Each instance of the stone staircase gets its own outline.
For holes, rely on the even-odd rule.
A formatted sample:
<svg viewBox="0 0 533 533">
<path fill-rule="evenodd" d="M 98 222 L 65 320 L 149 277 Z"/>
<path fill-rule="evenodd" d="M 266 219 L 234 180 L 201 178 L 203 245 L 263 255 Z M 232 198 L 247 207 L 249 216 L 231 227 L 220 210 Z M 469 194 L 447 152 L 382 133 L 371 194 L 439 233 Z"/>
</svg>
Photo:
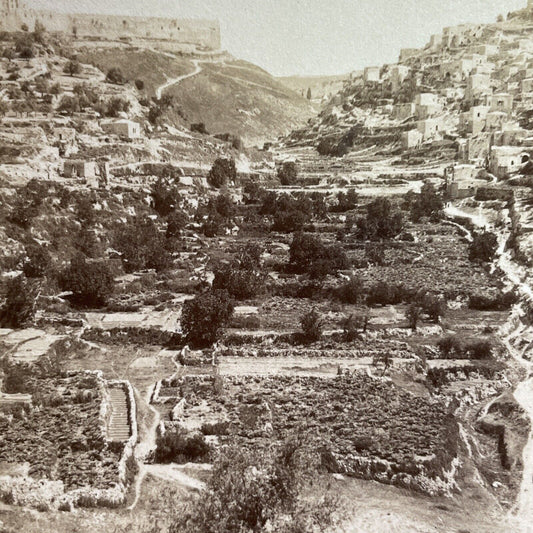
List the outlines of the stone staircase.
<svg viewBox="0 0 533 533">
<path fill-rule="evenodd" d="M 115 387 L 110 389 L 109 388 L 110 400 L 110 415 L 107 427 L 107 436 L 109 440 L 117 442 L 129 440 L 130 434 L 130 427 L 128 417 L 127 397 L 125 391 L 121 388 Z"/>
</svg>

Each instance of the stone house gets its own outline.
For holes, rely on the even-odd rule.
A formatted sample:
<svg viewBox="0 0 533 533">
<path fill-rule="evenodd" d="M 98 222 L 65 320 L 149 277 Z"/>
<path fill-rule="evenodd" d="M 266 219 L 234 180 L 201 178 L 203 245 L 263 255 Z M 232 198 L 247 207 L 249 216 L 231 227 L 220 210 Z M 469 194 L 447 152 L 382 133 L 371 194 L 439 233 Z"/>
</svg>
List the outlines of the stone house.
<svg viewBox="0 0 533 533">
<path fill-rule="evenodd" d="M 469 76 L 467 82 L 467 86 L 465 92 L 465 100 L 470 103 L 474 103 L 477 99 L 481 97 L 489 94 L 492 92 L 490 82 L 490 76 L 487 74 L 474 73 Z"/>
<path fill-rule="evenodd" d="M 460 115 L 459 125 L 459 129 L 465 133 L 469 133 L 473 135 L 477 135 L 485 129 L 487 115 L 491 109 L 487 106 L 472 106 L 470 110 Z"/>
<path fill-rule="evenodd" d="M 96 178 L 98 174 L 98 168 L 96 163 L 91 161 L 77 160 L 66 160 L 64 163 L 63 173 L 64 177 L 71 179 L 76 178 L 80 178 L 84 179 L 89 180 Z"/>
<path fill-rule="evenodd" d="M 506 177 L 518 171 L 521 167 L 523 165 L 528 162 L 530 158 L 528 153 L 521 147 L 505 146 L 493 146 L 490 151 L 489 166 L 490 172 L 501 179 Z"/>
<path fill-rule="evenodd" d="M 403 132 L 401 136 L 401 144 L 404 149 L 409 149 L 419 147 L 422 143 L 424 139 L 424 134 L 417 129 L 407 131 Z"/>
<path fill-rule="evenodd" d="M 101 127 L 103 131 L 109 134 L 116 135 L 120 137 L 128 139 L 132 139 L 139 138 L 141 134 L 140 124 L 136 122 L 129 120 L 124 119 L 122 120 L 106 121 L 101 123 Z"/>
<path fill-rule="evenodd" d="M 513 110 L 513 95 L 506 93 L 496 93 L 498 94 L 488 95 L 486 99 L 486 103 L 491 107 L 491 111 L 497 111 L 504 112 L 508 114 L 511 114 Z"/>
<path fill-rule="evenodd" d="M 365 83 L 378 82 L 378 84 L 381 80 L 380 67 L 365 67 L 363 75 L 363 79 Z"/>
<path fill-rule="evenodd" d="M 418 121 L 417 125 L 417 129 L 422 135 L 424 141 L 431 140 L 436 138 L 441 135 L 443 128 L 443 123 L 441 117 L 436 117 Z"/>
</svg>

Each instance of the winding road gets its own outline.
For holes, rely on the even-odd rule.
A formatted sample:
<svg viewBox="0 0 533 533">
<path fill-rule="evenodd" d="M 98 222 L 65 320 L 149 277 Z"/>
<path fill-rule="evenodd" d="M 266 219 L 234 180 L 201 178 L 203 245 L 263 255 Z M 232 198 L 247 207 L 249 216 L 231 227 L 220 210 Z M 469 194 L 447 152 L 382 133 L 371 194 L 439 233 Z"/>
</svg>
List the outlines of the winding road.
<svg viewBox="0 0 533 533">
<path fill-rule="evenodd" d="M 156 89 L 156 95 L 157 99 L 161 99 L 163 92 L 174 85 L 178 84 L 184 80 L 195 76 L 199 74 L 202 70 L 200 63 L 205 61 L 201 61 L 196 59 L 191 62 L 196 66 L 194 71 L 184 75 L 182 75 L 176 78 L 170 79 L 165 83 Z"/>
</svg>

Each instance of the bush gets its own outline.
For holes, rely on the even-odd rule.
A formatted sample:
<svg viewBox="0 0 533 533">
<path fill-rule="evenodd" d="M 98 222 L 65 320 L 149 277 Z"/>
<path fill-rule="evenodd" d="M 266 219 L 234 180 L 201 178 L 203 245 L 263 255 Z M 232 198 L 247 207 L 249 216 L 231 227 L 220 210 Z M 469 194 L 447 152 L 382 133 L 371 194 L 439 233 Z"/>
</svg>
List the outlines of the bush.
<svg viewBox="0 0 533 533">
<path fill-rule="evenodd" d="M 63 290 L 73 291 L 72 300 L 78 305 L 85 307 L 100 307 L 106 304 L 107 301 L 114 291 L 114 277 L 109 264 L 103 261 L 88 261 L 80 254 L 71 261 L 69 266 L 60 274 L 60 284 Z"/>
<path fill-rule="evenodd" d="M 120 68 L 116 67 L 112 67 L 108 72 L 106 77 L 106 81 L 109 83 L 121 85 L 125 84 L 127 80 L 123 74 Z"/>
<path fill-rule="evenodd" d="M 158 436 L 156 443 L 155 461 L 158 463 L 168 463 L 172 462 L 181 463 L 191 462 L 206 457 L 210 451 L 210 447 L 201 433 L 187 433 L 182 427 L 178 427 L 167 430 L 163 435 Z"/>
<path fill-rule="evenodd" d="M 135 81 L 135 86 L 139 91 L 143 91 L 145 87 L 145 84 L 143 80 L 137 79 Z"/>
<path fill-rule="evenodd" d="M 469 258 L 471 261 L 482 262 L 489 262 L 494 259 L 498 246 L 498 241 L 496 235 L 490 232 L 486 231 L 482 233 L 476 233 L 470 246 L 469 254 Z"/>
<path fill-rule="evenodd" d="M 364 291 L 363 281 L 357 277 L 353 276 L 343 284 L 337 289 L 336 294 L 337 298 L 343 303 L 352 304 L 357 304 L 359 301 Z"/>
<path fill-rule="evenodd" d="M 31 322 L 35 316 L 37 292 L 36 286 L 27 281 L 24 276 L 19 276 L 8 281 L 6 285 L 5 298 L 3 305 L 0 308 L 0 327 L 17 329 L 25 326 Z"/>
<path fill-rule="evenodd" d="M 191 131 L 206 135 L 210 134 L 209 133 L 206 128 L 205 123 L 192 123 L 190 129 Z"/>
<path fill-rule="evenodd" d="M 47 248 L 36 243 L 28 246 L 26 250 L 27 259 L 24 263 L 23 268 L 24 275 L 29 278 L 40 278 L 44 276 L 51 266 L 52 260 Z"/>
<path fill-rule="evenodd" d="M 213 187 L 218 189 L 226 185 L 230 181 L 235 181 L 237 176 L 235 163 L 234 159 L 218 158 L 215 161 L 207 177 L 208 183 Z"/>
<path fill-rule="evenodd" d="M 181 321 L 181 326 L 187 341 L 195 346 L 204 347 L 212 345 L 219 337 L 221 328 L 228 324 L 232 316 L 234 307 L 227 291 L 219 290 L 210 290 L 210 291 L 197 295 L 194 299 L 186 301 L 183 306 Z"/>
<path fill-rule="evenodd" d="M 298 170 L 297 166 L 295 162 L 284 162 L 278 169 L 278 177 L 282 185 L 286 186 L 296 184 L 298 176 Z"/>
<path fill-rule="evenodd" d="M 408 306 L 406 313 L 406 317 L 409 323 L 409 327 L 414 331 L 416 331 L 419 319 L 422 313 L 422 309 L 418 304 L 413 303 Z"/>
<path fill-rule="evenodd" d="M 303 335 L 304 340 L 307 342 L 316 342 L 321 338 L 322 334 L 322 327 L 323 323 L 321 318 L 318 312 L 314 309 L 303 315 L 300 319 L 300 323 Z"/>
</svg>

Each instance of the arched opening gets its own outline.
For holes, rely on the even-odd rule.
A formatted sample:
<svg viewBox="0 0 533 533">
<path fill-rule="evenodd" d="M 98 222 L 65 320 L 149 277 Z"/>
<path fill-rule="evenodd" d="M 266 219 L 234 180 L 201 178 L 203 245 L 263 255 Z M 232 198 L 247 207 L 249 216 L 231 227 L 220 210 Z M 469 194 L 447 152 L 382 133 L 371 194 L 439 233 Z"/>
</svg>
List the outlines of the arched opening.
<svg viewBox="0 0 533 533">
<path fill-rule="evenodd" d="M 525 154 L 524 153 L 521 157 L 521 163 L 524 164 L 528 162 L 529 162 L 530 158 L 529 155 Z"/>
</svg>

